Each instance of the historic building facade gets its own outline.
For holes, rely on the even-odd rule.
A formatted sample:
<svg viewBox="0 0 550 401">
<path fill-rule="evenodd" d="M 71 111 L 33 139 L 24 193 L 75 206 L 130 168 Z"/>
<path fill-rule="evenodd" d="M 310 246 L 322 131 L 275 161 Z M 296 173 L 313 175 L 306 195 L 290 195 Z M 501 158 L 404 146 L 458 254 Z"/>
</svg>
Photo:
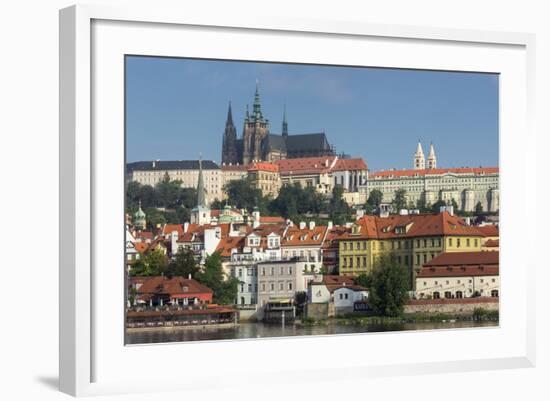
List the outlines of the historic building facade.
<svg viewBox="0 0 550 401">
<path fill-rule="evenodd" d="M 199 181 L 199 171 L 202 170 L 204 191 L 205 191 L 205 202 L 209 204 L 216 199 L 222 199 L 223 177 L 220 169 L 218 165 L 212 161 L 187 160 L 173 161 L 155 161 L 143 161 L 128 163 L 126 171 L 126 182 L 135 181 L 143 185 L 149 185 L 154 186 L 168 176 L 171 181 L 179 180 L 183 188 L 197 188 Z"/>
<path fill-rule="evenodd" d="M 430 147 L 430 152 L 426 163 L 420 142 L 419 142 L 413 161 L 413 169 L 397 170 L 388 170 L 369 173 L 366 182 L 359 190 L 365 193 L 367 199 L 372 189 L 382 191 L 384 204 L 391 202 L 395 195 L 395 191 L 399 189 L 405 189 L 407 201 L 415 207 L 419 201 L 429 205 L 441 200 L 450 203 L 454 200 L 460 209 L 466 211 L 474 211 L 479 202 L 484 211 L 497 212 L 499 208 L 499 167 L 455 168 L 437 168 L 437 160 L 433 143 Z"/>
<path fill-rule="evenodd" d="M 334 151 L 327 139 L 325 133 L 299 134 L 289 134 L 285 111 L 283 115 L 282 131 L 281 135 L 271 133 L 269 120 L 264 117 L 261 108 L 259 89 L 257 84 L 251 115 L 247 107 L 244 123 L 242 138 L 237 138 L 237 133 L 232 114 L 231 103 L 229 105 L 222 145 L 222 165 L 248 164 L 255 161 L 266 161 L 270 162 L 281 159 L 333 155 Z"/>
</svg>

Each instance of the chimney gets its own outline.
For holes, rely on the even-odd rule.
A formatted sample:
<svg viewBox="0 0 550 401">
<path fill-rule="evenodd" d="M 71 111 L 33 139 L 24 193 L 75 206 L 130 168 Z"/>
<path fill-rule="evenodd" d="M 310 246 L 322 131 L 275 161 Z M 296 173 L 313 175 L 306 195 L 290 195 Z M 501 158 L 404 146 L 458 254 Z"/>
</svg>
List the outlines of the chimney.
<svg viewBox="0 0 550 401">
<path fill-rule="evenodd" d="M 356 213 L 356 220 L 357 220 L 361 219 L 364 215 L 364 210 L 362 209 L 358 209 Z"/>
<path fill-rule="evenodd" d="M 186 233 L 187 233 L 187 232 L 189 228 L 189 222 L 185 222 L 183 226 L 183 232 Z"/>
<path fill-rule="evenodd" d="M 260 225 L 260 220 L 254 219 L 253 222 L 253 228 L 258 228 Z"/>
<path fill-rule="evenodd" d="M 299 224 L 299 229 L 301 230 L 305 229 L 306 225 L 307 224 L 303 221 L 302 220 Z"/>
<path fill-rule="evenodd" d="M 333 228 L 333 223 L 334 222 L 330 221 L 328 223 L 328 228 L 329 230 Z"/>
<path fill-rule="evenodd" d="M 315 227 L 315 221 L 310 221 L 309 224 L 309 230 L 313 230 Z"/>
<path fill-rule="evenodd" d="M 188 275 L 188 279 L 192 279 L 192 276 L 190 272 Z"/>
<path fill-rule="evenodd" d="M 156 166 L 156 161 L 153 161 L 152 163 L 152 167 L 155 168 Z"/>
<path fill-rule="evenodd" d="M 407 209 L 400 209 L 399 214 L 402 215 L 408 215 L 409 213 Z"/>
</svg>

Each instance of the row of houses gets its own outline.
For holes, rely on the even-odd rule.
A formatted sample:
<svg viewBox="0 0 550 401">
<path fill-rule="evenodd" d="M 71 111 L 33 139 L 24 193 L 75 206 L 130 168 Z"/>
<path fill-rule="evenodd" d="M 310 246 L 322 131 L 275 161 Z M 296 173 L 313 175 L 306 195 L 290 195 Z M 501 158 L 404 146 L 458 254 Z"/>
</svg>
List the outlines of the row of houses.
<svg viewBox="0 0 550 401">
<path fill-rule="evenodd" d="M 419 298 L 457 298 L 479 296 L 498 296 L 498 225 L 473 226 L 447 209 L 438 213 L 397 215 L 359 216 L 356 221 L 343 226 L 317 225 L 313 222 L 294 223 L 277 217 L 263 217 L 256 210 L 248 221 L 241 216 L 245 213 L 231 208 L 232 219 L 224 220 L 228 210 L 211 212 L 215 219 L 208 224 L 165 224 L 157 233 L 137 231 L 127 233 L 127 260 L 128 269 L 142 255 L 152 251 L 159 251 L 170 257 L 184 251 L 192 251 L 199 263 L 216 251 L 220 254 L 225 276 L 238 278 L 239 284 L 235 304 L 254 309 L 260 318 L 273 302 L 293 301 L 297 293 L 306 293 L 309 304 L 332 304 L 336 314 L 353 308 L 354 304 L 367 298 L 366 290 L 355 285 L 354 278 L 373 269 L 379 257 L 387 253 L 410 271 L 412 294 Z M 330 277 L 337 277 L 339 287 L 327 286 Z"/>
</svg>

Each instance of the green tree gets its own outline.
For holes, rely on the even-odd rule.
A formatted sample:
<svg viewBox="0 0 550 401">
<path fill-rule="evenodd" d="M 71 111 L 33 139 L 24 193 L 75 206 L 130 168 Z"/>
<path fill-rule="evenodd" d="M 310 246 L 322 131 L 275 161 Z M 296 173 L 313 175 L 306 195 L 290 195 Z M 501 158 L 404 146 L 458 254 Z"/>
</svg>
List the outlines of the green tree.
<svg viewBox="0 0 550 401">
<path fill-rule="evenodd" d="M 375 208 L 380 207 L 378 206 L 382 203 L 383 197 L 383 195 L 381 191 L 377 189 L 373 189 L 370 193 L 366 203 Z"/>
<path fill-rule="evenodd" d="M 406 190 L 402 188 L 395 190 L 394 198 L 392 202 L 392 206 L 398 213 L 401 209 L 405 209 L 407 207 Z"/>
<path fill-rule="evenodd" d="M 409 276 L 407 269 L 396 262 L 396 260 L 389 254 L 380 256 L 372 272 L 371 284 L 369 288 L 369 302 L 377 314 L 384 316 L 400 316 L 403 312 L 404 303 L 408 300 Z"/>
<path fill-rule="evenodd" d="M 196 262 L 192 251 L 185 249 L 175 254 L 171 261 L 169 263 L 166 270 L 166 276 L 181 276 L 187 279 L 190 274 L 192 279 L 199 272 L 199 268 Z"/>
<path fill-rule="evenodd" d="M 141 202 L 142 208 L 145 209 L 147 208 L 154 207 L 155 203 L 155 192 L 153 187 L 149 185 L 141 185 L 139 188 L 139 195 L 138 197 Z"/>
<path fill-rule="evenodd" d="M 143 257 L 135 262 L 130 271 L 130 276 L 157 276 L 162 275 L 165 273 L 167 265 L 166 256 L 159 250 L 155 250 L 145 254 Z"/>
<path fill-rule="evenodd" d="M 479 215 L 483 213 L 483 207 L 480 201 L 479 200 L 475 206 L 475 214 L 478 215 Z"/>
<path fill-rule="evenodd" d="M 254 187 L 252 183 L 249 179 L 242 179 L 240 180 L 233 180 L 224 185 L 224 190 L 228 196 L 227 203 L 241 209 L 246 209 L 250 212 L 252 212 L 253 208 L 257 205 L 262 196 L 261 190 Z"/>
<path fill-rule="evenodd" d="M 364 287 L 368 289 L 371 287 L 372 283 L 372 274 L 361 273 L 361 274 L 356 277 L 355 279 L 355 283 L 360 286 Z"/>
<path fill-rule="evenodd" d="M 141 184 L 136 181 L 132 181 L 127 184 L 126 191 L 126 204 L 127 208 L 137 208 L 138 203 L 140 199 Z"/>
<path fill-rule="evenodd" d="M 161 226 L 166 223 L 166 219 L 164 215 L 164 213 L 153 207 L 145 210 L 147 222 L 149 229 L 153 230 L 154 231 L 157 227 Z"/>
<path fill-rule="evenodd" d="M 438 200 L 438 201 L 431 205 L 431 211 L 434 213 L 439 213 L 441 207 L 446 206 L 446 203 L 442 200 Z"/>
<path fill-rule="evenodd" d="M 458 212 L 459 211 L 459 207 L 457 202 L 453 197 L 451 200 L 451 205 L 453 206 L 453 210 L 454 212 Z"/>
<path fill-rule="evenodd" d="M 225 279 L 222 267 L 220 252 L 216 252 L 211 255 L 207 256 L 203 269 L 195 274 L 195 279 L 204 285 L 213 290 L 213 302 L 223 305 L 232 304 L 237 296 L 239 280 L 233 277 Z"/>
<path fill-rule="evenodd" d="M 166 174 L 162 181 L 156 184 L 154 191 L 155 206 L 167 208 L 174 207 L 178 204 L 179 197 L 181 194 L 181 181 L 177 180 L 173 181 L 170 181 L 170 177 Z"/>
<path fill-rule="evenodd" d="M 416 207 L 421 213 L 425 213 L 429 211 L 430 211 L 426 203 L 426 201 L 424 197 L 422 197 L 418 199 L 416 203 Z"/>
<path fill-rule="evenodd" d="M 351 220 L 351 209 L 347 203 L 343 199 L 344 188 L 339 185 L 335 185 L 332 191 L 332 196 L 329 203 L 330 207 L 329 211 L 331 219 L 334 223 L 338 225 L 345 224 L 346 222 Z"/>
</svg>

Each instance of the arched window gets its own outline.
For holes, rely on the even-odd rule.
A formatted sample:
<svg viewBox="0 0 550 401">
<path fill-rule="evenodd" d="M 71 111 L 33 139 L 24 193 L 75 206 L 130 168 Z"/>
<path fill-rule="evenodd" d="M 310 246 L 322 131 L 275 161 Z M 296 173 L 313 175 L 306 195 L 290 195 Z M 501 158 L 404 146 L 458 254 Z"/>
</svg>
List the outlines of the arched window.
<svg viewBox="0 0 550 401">
<path fill-rule="evenodd" d="M 491 297 L 499 297 L 499 291 L 497 290 L 492 290 L 491 293 Z"/>
<path fill-rule="evenodd" d="M 433 299 L 440 299 L 440 293 L 438 292 L 433 292 Z"/>
</svg>

